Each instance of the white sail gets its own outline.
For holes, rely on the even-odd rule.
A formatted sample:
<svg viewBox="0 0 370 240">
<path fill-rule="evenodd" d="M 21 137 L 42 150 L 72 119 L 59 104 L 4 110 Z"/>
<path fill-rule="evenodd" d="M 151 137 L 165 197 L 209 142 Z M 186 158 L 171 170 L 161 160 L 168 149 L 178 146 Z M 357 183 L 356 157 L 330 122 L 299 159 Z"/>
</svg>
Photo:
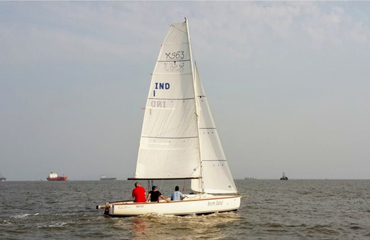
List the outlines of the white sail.
<svg viewBox="0 0 370 240">
<path fill-rule="evenodd" d="M 185 22 L 171 25 L 163 43 L 160 52 L 153 74 L 146 105 L 141 137 L 136 170 L 134 179 L 171 179 L 198 178 L 200 175 L 200 165 L 199 142 L 196 115 L 195 98 L 193 82 L 192 63 L 189 42 L 187 23 Z"/>
<path fill-rule="evenodd" d="M 223 194 L 238 193 L 224 153 L 213 118 L 209 106 L 199 75 L 197 67 L 195 69 L 195 82 L 196 96 L 198 107 L 197 106 L 199 116 L 198 120 L 201 158 L 201 179 L 193 179 L 192 182 L 191 187 L 193 191 L 217 194 Z"/>
<path fill-rule="evenodd" d="M 186 22 L 171 25 L 163 43 L 160 52 L 153 74 L 147 101 L 140 143 L 135 179 L 192 179 L 192 190 L 199 192 L 225 194 L 238 193 L 226 159 L 199 76 L 197 68 L 193 71 L 189 33 Z"/>
</svg>

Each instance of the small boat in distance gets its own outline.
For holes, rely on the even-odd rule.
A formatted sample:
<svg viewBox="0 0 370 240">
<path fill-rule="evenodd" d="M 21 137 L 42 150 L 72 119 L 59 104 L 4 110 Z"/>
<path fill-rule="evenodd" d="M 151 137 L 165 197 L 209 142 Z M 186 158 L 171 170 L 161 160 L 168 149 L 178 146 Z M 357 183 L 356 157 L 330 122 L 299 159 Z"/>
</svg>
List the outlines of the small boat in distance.
<svg viewBox="0 0 370 240">
<path fill-rule="evenodd" d="M 56 174 L 58 173 L 51 172 L 47 178 L 48 181 L 66 181 L 67 179 L 67 177 L 65 176 L 61 176 L 61 177 Z"/>
<path fill-rule="evenodd" d="M 112 177 L 102 176 L 101 175 L 100 180 L 105 181 L 112 181 L 116 180 L 116 177 Z"/>
<path fill-rule="evenodd" d="M 245 180 L 256 180 L 256 177 L 249 177 L 251 178 L 245 177 Z"/>
<path fill-rule="evenodd" d="M 3 176 L 0 172 L 0 181 L 4 182 L 5 180 L 6 182 L 6 178 L 4 177 Z"/>
<path fill-rule="evenodd" d="M 279 179 L 282 180 L 288 180 L 288 177 L 286 177 L 284 172 L 283 171 L 283 176 Z"/>
</svg>

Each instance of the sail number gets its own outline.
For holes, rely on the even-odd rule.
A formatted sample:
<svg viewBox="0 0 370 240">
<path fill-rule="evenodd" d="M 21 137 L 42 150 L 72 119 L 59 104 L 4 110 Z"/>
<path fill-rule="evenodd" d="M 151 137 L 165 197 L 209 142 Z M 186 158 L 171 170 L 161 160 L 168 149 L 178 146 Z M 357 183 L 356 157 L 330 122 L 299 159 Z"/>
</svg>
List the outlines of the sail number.
<svg viewBox="0 0 370 240">
<path fill-rule="evenodd" d="M 166 72 L 173 72 L 177 71 L 178 72 L 182 72 L 184 69 L 185 64 L 184 63 L 176 64 L 176 60 L 173 64 L 172 62 L 170 63 L 164 63 L 164 68 Z"/>
<path fill-rule="evenodd" d="M 184 59 L 185 55 L 184 56 L 184 51 L 176 51 L 178 52 L 173 52 L 165 53 L 166 57 L 166 59 L 172 59 L 170 60 L 177 59 Z"/>
<path fill-rule="evenodd" d="M 170 89 L 170 84 L 168 83 L 155 83 L 155 89 L 165 89 L 166 90 Z"/>
<path fill-rule="evenodd" d="M 151 105 L 152 108 L 166 108 L 166 101 L 151 101 L 150 105 Z"/>
<path fill-rule="evenodd" d="M 218 206 L 223 205 L 223 201 L 222 200 L 220 201 L 216 200 L 218 201 L 209 201 L 207 205 L 208 206 Z"/>
<path fill-rule="evenodd" d="M 164 70 L 167 72 L 180 72 L 184 71 L 184 68 L 185 64 L 183 63 L 176 63 L 176 60 L 182 60 L 185 58 L 185 54 L 184 51 L 177 51 L 173 52 L 169 52 L 165 53 L 166 59 L 167 60 L 173 60 L 175 61 L 171 62 L 164 63 Z"/>
<path fill-rule="evenodd" d="M 156 82 L 155 85 L 153 92 L 153 97 L 157 96 L 156 95 L 156 90 L 169 90 L 170 88 L 170 83 L 160 83 Z M 151 101 L 150 106 L 156 108 L 166 108 L 166 101 Z"/>
</svg>

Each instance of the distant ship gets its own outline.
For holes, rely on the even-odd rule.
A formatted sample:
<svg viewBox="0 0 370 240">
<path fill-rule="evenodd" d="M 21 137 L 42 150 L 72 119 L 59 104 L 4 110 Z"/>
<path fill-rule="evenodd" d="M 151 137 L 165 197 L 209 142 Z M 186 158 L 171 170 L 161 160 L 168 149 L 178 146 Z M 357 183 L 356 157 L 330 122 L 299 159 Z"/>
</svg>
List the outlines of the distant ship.
<svg viewBox="0 0 370 240">
<path fill-rule="evenodd" d="M 4 177 L 3 176 L 0 172 L 0 181 L 4 182 L 5 180 L 6 182 L 6 178 Z"/>
<path fill-rule="evenodd" d="M 105 181 L 111 181 L 116 180 L 116 177 L 110 177 L 102 176 L 101 175 L 100 180 Z"/>
<path fill-rule="evenodd" d="M 67 177 L 66 176 L 58 177 L 57 173 L 51 172 L 47 178 L 48 181 L 66 181 L 67 179 Z"/>
<path fill-rule="evenodd" d="M 245 180 L 255 180 L 257 178 L 255 177 L 249 177 L 251 178 L 245 177 Z"/>
<path fill-rule="evenodd" d="M 279 179 L 282 180 L 288 180 L 288 177 L 285 176 L 285 173 L 283 173 L 283 176 Z"/>
</svg>

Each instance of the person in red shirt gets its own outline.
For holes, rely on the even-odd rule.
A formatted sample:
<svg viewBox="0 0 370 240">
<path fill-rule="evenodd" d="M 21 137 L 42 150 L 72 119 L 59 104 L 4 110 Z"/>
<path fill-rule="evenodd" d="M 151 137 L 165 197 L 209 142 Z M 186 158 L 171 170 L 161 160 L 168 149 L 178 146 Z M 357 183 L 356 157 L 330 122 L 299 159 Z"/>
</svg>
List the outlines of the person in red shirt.
<svg viewBox="0 0 370 240">
<path fill-rule="evenodd" d="M 135 198 L 134 202 L 146 202 L 146 192 L 145 188 L 141 187 L 140 183 L 138 182 L 136 182 L 135 185 L 135 187 L 132 192 L 132 197 Z"/>
</svg>

